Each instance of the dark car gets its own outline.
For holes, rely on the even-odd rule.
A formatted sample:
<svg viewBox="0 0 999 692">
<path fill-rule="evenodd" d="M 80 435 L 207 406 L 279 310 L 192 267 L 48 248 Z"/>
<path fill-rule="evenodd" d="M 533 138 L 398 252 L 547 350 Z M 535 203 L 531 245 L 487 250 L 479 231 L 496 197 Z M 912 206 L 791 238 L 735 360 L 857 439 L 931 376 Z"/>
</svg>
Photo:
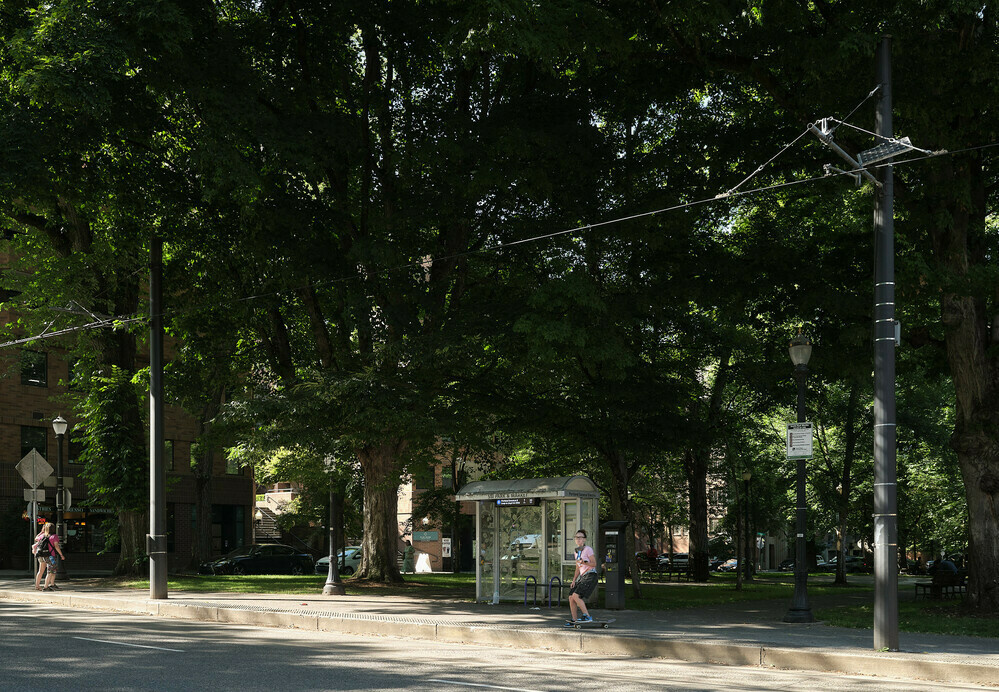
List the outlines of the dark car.
<svg viewBox="0 0 999 692">
<path fill-rule="evenodd" d="M 865 557 L 855 556 L 846 556 L 844 562 L 844 571 L 847 573 L 873 573 L 873 565 L 869 559 Z M 838 560 L 838 556 L 833 556 L 822 568 L 831 571 L 836 571 Z"/>
<path fill-rule="evenodd" d="M 784 560 L 779 564 L 778 569 L 780 571 L 793 571 L 795 564 L 795 558 L 789 558 Z"/>
<path fill-rule="evenodd" d="M 289 546 L 278 544 L 256 544 L 243 546 L 214 561 L 203 566 L 202 571 L 211 574 L 307 574 L 314 571 L 314 561 L 310 554 L 300 552 Z"/>
</svg>

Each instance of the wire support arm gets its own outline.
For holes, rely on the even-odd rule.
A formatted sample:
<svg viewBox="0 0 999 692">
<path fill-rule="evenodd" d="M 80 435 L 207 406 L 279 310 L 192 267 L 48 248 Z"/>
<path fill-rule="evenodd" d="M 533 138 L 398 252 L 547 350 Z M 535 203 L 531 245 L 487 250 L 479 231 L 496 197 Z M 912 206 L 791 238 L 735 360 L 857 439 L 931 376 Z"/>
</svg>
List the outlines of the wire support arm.
<svg viewBox="0 0 999 692">
<path fill-rule="evenodd" d="M 808 129 L 811 132 L 822 142 L 850 164 L 851 168 L 862 175 L 880 189 L 883 185 L 865 168 L 847 152 L 834 142 L 834 140 L 814 124 L 809 124 Z"/>
</svg>

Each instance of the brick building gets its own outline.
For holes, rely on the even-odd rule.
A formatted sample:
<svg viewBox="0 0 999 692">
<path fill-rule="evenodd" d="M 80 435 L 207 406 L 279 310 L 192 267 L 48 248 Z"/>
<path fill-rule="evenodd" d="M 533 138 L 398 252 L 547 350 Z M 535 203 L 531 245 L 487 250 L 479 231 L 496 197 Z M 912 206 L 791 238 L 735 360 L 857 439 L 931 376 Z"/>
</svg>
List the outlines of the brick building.
<svg viewBox="0 0 999 692">
<path fill-rule="evenodd" d="M 0 352 L 0 515 L 6 519 L 1 525 L 23 531 L 23 539 L 7 536 L 0 543 L 0 568 L 27 569 L 29 537 L 38 531 L 31 526 L 23 493 L 29 488 L 14 467 L 33 447 L 56 469 L 58 444 L 51 423 L 60 414 L 71 423 L 63 445 L 63 469 L 67 487 L 71 484 L 72 504 L 65 510 L 67 566 L 75 570 L 110 569 L 117 563 L 118 553 L 105 553 L 106 522 L 115 518 L 113 510 L 89 505 L 86 483 L 80 474 L 84 467 L 78 462 L 80 447 L 73 438 L 74 415 L 65 399 L 70 364 L 62 353 L 37 348 Z M 179 407 L 165 406 L 165 435 L 168 565 L 171 572 L 188 567 L 195 526 L 195 486 L 190 464 L 191 446 L 197 435 L 197 423 Z M 218 467 L 211 482 L 213 505 L 212 528 L 213 550 L 217 555 L 250 541 L 253 498 L 252 482 L 247 470 L 226 463 L 223 455 L 216 455 Z M 54 470 L 39 513 L 39 521 L 54 520 Z"/>
</svg>

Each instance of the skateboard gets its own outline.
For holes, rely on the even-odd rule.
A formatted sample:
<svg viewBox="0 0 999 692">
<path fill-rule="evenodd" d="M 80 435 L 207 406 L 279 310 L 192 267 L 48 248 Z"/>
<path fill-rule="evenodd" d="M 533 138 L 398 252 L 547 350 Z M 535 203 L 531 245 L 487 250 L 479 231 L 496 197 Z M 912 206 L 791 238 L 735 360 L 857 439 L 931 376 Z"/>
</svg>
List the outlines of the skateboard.
<svg viewBox="0 0 999 692">
<path fill-rule="evenodd" d="M 574 628 L 578 630 L 585 628 L 601 628 L 608 629 L 611 622 L 612 624 L 617 619 L 611 618 L 613 619 L 601 620 L 595 620 L 583 622 L 577 621 L 573 623 Z"/>
</svg>

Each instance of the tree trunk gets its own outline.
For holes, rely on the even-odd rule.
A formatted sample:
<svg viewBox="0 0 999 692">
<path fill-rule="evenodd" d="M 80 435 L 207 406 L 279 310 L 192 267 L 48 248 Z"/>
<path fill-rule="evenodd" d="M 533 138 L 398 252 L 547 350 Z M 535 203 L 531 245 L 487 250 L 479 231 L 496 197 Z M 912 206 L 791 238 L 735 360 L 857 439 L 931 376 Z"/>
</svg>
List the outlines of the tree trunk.
<svg viewBox="0 0 999 692">
<path fill-rule="evenodd" d="M 839 515 L 839 535 L 837 545 L 837 565 L 834 583 L 846 585 L 847 581 L 845 569 L 845 556 L 844 541 L 850 501 L 852 466 L 855 457 L 856 443 L 858 432 L 856 426 L 856 416 L 860 390 L 860 384 L 855 380 L 851 383 L 846 422 L 844 458 L 840 486 L 840 491 L 838 511 Z"/>
<path fill-rule="evenodd" d="M 985 613 L 999 613 L 999 365 L 994 351 L 999 343 L 999 318 L 990 317 L 988 296 L 983 288 L 978 295 L 968 295 L 975 287 L 968 277 L 989 263 L 985 233 L 985 180 L 979 161 L 972 159 L 958 159 L 937 172 L 934 182 L 952 194 L 948 197 L 931 201 L 931 207 L 945 222 L 933 229 L 934 255 L 940 269 L 950 279 L 941 298 L 941 320 L 945 328 L 946 354 L 956 394 L 956 421 L 951 443 L 956 452 L 964 483 L 969 515 L 969 563 L 968 602 L 971 607 Z M 966 281 L 971 284 L 963 294 L 946 290 L 956 286 L 964 289 Z"/>
<path fill-rule="evenodd" d="M 143 572 L 143 565 L 141 559 L 144 553 L 140 546 L 144 545 L 144 540 L 148 527 L 148 512 L 140 511 L 120 511 L 118 515 L 119 545 L 120 549 L 119 560 L 112 572 L 113 576 L 140 576 Z"/>
<path fill-rule="evenodd" d="M 623 456 L 617 451 L 612 450 L 603 452 L 609 464 L 612 472 L 611 503 L 611 514 L 613 519 L 628 521 L 628 529 L 626 533 L 626 559 L 632 573 L 633 591 L 633 597 L 642 598 L 642 593 L 638 563 L 635 551 L 635 514 L 633 510 L 633 504 L 629 498 L 629 488 L 632 472 Z"/>
<path fill-rule="evenodd" d="M 362 557 L 356 578 L 382 582 L 402 582 L 396 558 L 399 542 L 397 511 L 399 478 L 397 460 L 407 446 L 406 440 L 392 443 L 364 447 L 356 451 L 364 474 L 364 491 Z"/>
<path fill-rule="evenodd" d="M 709 564 L 707 506 L 707 489 L 708 451 L 697 452 L 688 450 L 685 454 L 685 469 L 687 477 L 689 498 L 689 519 L 690 523 L 689 540 L 689 560 L 694 580 L 700 582 L 709 581 Z"/>
<path fill-rule="evenodd" d="M 202 562 L 210 560 L 212 556 L 211 528 L 212 524 L 212 501 L 211 484 L 214 453 L 210 449 L 198 455 L 193 471 L 195 486 L 195 501 L 196 511 L 195 534 L 192 541 L 190 567 L 197 568 Z"/>
</svg>

